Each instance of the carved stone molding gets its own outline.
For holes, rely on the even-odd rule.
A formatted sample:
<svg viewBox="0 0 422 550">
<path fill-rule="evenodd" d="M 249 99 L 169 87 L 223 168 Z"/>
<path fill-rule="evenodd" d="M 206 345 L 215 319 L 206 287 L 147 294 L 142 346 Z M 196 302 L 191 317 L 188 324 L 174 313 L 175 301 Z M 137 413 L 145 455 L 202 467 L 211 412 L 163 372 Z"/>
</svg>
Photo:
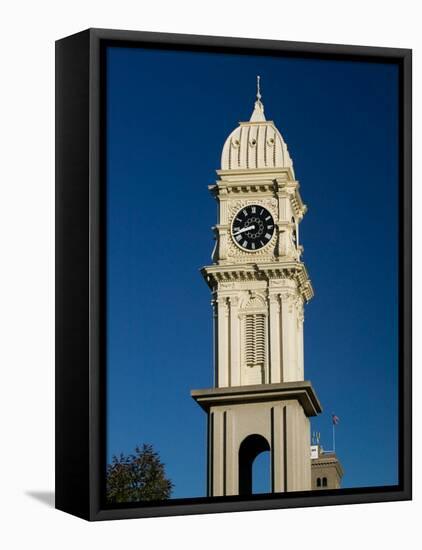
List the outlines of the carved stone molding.
<svg viewBox="0 0 422 550">
<path fill-rule="evenodd" d="M 212 190 L 213 193 L 218 196 L 227 195 L 231 196 L 236 195 L 250 194 L 261 193 L 270 193 L 276 191 L 275 185 L 271 182 L 254 183 L 244 182 L 233 185 L 227 186 L 219 182 Z"/>
<path fill-rule="evenodd" d="M 221 288 L 219 289 L 229 290 L 234 288 L 235 287 L 235 283 L 233 282 L 221 282 L 219 286 Z"/>
<path fill-rule="evenodd" d="M 295 292 L 291 290 L 286 290 L 284 291 L 279 293 L 279 303 L 281 308 L 287 306 L 289 313 L 293 313 L 294 308 L 296 303 L 297 295 L 298 297 L 297 292 Z"/>
<path fill-rule="evenodd" d="M 295 287 L 305 301 L 309 301 L 313 296 L 313 289 L 305 267 L 301 262 L 292 262 L 287 264 L 260 264 L 250 265 L 244 264 L 240 266 L 233 265 L 229 266 L 217 265 L 205 267 L 201 271 L 207 283 L 212 290 L 229 288 L 225 286 L 230 283 L 234 283 L 256 281 L 263 281 L 267 282 L 270 288 L 291 289 L 296 292 Z"/>
<path fill-rule="evenodd" d="M 211 304 L 215 313 L 218 314 L 223 314 L 227 316 L 229 312 L 229 305 L 228 298 L 225 296 L 221 297 L 218 297 L 212 300 Z"/>
<path fill-rule="evenodd" d="M 241 209 L 247 206 L 255 204 L 260 204 L 269 210 L 272 214 L 275 219 L 278 218 L 278 214 L 277 210 L 278 202 L 276 198 L 272 198 L 266 197 L 266 198 L 251 200 L 238 200 L 230 202 L 228 206 L 229 224 L 231 225 L 234 215 Z"/>
<path fill-rule="evenodd" d="M 242 312 L 248 313 L 251 312 L 266 312 L 267 308 L 265 296 L 260 293 L 255 292 L 251 291 L 244 301 L 242 305 Z"/>
<path fill-rule="evenodd" d="M 298 321 L 299 327 L 304 321 L 304 307 L 303 300 L 298 300 L 297 307 L 298 317 Z"/>
<path fill-rule="evenodd" d="M 228 298 L 228 302 L 231 308 L 235 308 L 238 307 L 239 303 L 239 296 L 229 296 Z"/>
</svg>

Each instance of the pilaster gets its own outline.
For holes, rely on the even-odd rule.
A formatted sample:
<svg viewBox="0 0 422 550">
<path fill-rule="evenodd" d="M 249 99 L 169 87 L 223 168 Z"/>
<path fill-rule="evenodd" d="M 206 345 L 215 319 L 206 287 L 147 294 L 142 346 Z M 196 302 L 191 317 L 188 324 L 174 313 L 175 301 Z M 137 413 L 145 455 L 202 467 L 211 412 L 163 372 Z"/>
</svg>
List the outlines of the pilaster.
<svg viewBox="0 0 422 550">
<path fill-rule="evenodd" d="M 278 298 L 278 294 L 269 293 L 268 299 L 269 305 L 269 351 L 270 358 L 269 379 L 269 383 L 277 383 L 282 381 L 281 376 L 281 360 L 280 321 L 280 306 Z"/>
<path fill-rule="evenodd" d="M 240 331 L 239 308 L 239 300 L 238 296 L 232 296 L 228 298 L 230 313 L 230 356 L 230 373 L 229 386 L 234 385 L 235 386 L 240 385 L 240 358 L 241 354 L 240 343 Z"/>
<path fill-rule="evenodd" d="M 229 386 L 229 340 L 228 342 L 229 334 L 228 330 L 229 328 L 229 311 L 226 297 L 217 297 L 218 323 L 217 331 L 218 337 L 218 386 Z"/>
</svg>

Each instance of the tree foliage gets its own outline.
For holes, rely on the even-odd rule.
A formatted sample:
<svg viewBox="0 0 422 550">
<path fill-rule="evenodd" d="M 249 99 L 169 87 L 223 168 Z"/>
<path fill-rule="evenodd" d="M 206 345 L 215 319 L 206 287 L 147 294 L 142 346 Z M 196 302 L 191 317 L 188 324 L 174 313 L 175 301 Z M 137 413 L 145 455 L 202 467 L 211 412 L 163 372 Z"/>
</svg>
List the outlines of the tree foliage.
<svg viewBox="0 0 422 550">
<path fill-rule="evenodd" d="M 124 503 L 141 501 L 160 500 L 166 499 L 170 497 L 174 486 L 173 482 L 166 478 L 164 464 L 162 463 L 158 454 L 150 444 L 143 444 L 142 447 L 138 446 L 135 449 L 135 453 L 126 456 L 122 453 L 118 456 L 113 456 L 112 461 L 107 467 L 107 500 L 111 503 Z"/>
</svg>

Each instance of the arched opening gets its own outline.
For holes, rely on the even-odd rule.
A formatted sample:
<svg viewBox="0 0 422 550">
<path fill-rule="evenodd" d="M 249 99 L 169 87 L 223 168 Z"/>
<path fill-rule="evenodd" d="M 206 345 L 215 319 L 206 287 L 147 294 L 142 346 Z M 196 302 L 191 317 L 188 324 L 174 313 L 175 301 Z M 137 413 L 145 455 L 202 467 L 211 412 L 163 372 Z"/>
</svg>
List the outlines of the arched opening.
<svg viewBox="0 0 422 550">
<path fill-rule="evenodd" d="M 270 446 L 268 442 L 263 436 L 256 434 L 252 434 L 244 439 L 241 444 L 239 450 L 239 495 L 249 495 L 255 492 L 254 489 L 258 492 L 271 492 L 269 491 L 261 491 L 261 484 L 264 483 L 264 475 L 262 480 L 257 479 L 257 484 L 253 483 L 253 468 L 254 462 L 257 456 L 266 451 L 270 451 Z M 258 463 L 257 466 L 260 471 L 261 469 L 262 465 Z M 268 457 L 267 462 L 269 462 L 269 453 L 265 453 Z M 269 475 L 270 466 L 268 466 L 268 479 Z M 272 484 L 270 479 L 268 485 Z"/>
</svg>

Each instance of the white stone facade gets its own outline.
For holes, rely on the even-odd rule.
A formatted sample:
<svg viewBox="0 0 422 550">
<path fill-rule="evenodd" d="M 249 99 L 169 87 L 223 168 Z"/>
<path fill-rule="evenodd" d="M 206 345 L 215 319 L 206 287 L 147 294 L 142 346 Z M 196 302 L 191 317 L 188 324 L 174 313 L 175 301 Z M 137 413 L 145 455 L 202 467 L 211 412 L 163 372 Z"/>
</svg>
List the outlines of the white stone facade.
<svg viewBox="0 0 422 550">
<path fill-rule="evenodd" d="M 208 413 L 209 429 L 209 450 L 208 491 L 211 496 L 238 494 L 242 482 L 241 463 L 242 444 L 251 435 L 266 441 L 271 454 L 272 491 L 311 490 L 311 472 L 309 446 L 310 434 L 309 415 L 320 412 L 319 402 L 311 411 L 305 410 L 298 397 L 304 382 L 304 349 L 303 340 L 304 304 L 313 297 L 313 289 L 301 257 L 303 250 L 299 242 L 299 226 L 307 210 L 300 196 L 299 183 L 295 178 L 292 161 L 284 140 L 272 121 L 266 121 L 259 91 L 251 121 L 240 124 L 225 141 L 222 156 L 222 169 L 217 171 L 218 181 L 209 188 L 218 203 L 218 220 L 213 229 L 216 243 L 212 255 L 213 264 L 203 268 L 202 273 L 212 293 L 214 340 L 214 375 L 215 397 L 203 399 L 203 389 L 191 393 Z M 242 249 L 234 237 L 234 221 L 241 210 L 252 205 L 265 207 L 276 228 L 263 247 L 253 251 Z M 275 385 L 290 392 L 274 400 L 264 396 L 264 392 Z M 241 401 L 234 401 L 232 396 L 238 390 L 242 395 Z M 254 388 L 253 400 L 247 387 Z"/>
<path fill-rule="evenodd" d="M 297 281 L 287 278 L 281 279 L 248 280 L 236 282 L 222 282 L 214 292 L 213 307 L 214 327 L 215 387 L 226 387 L 262 383 L 278 383 L 304 380 L 303 327 L 303 297 L 299 294 Z M 251 332 L 255 339 L 259 336 L 262 343 L 257 363 L 248 361 L 248 336 Z M 255 331 L 251 330 L 250 325 L 254 325 Z"/>
</svg>

